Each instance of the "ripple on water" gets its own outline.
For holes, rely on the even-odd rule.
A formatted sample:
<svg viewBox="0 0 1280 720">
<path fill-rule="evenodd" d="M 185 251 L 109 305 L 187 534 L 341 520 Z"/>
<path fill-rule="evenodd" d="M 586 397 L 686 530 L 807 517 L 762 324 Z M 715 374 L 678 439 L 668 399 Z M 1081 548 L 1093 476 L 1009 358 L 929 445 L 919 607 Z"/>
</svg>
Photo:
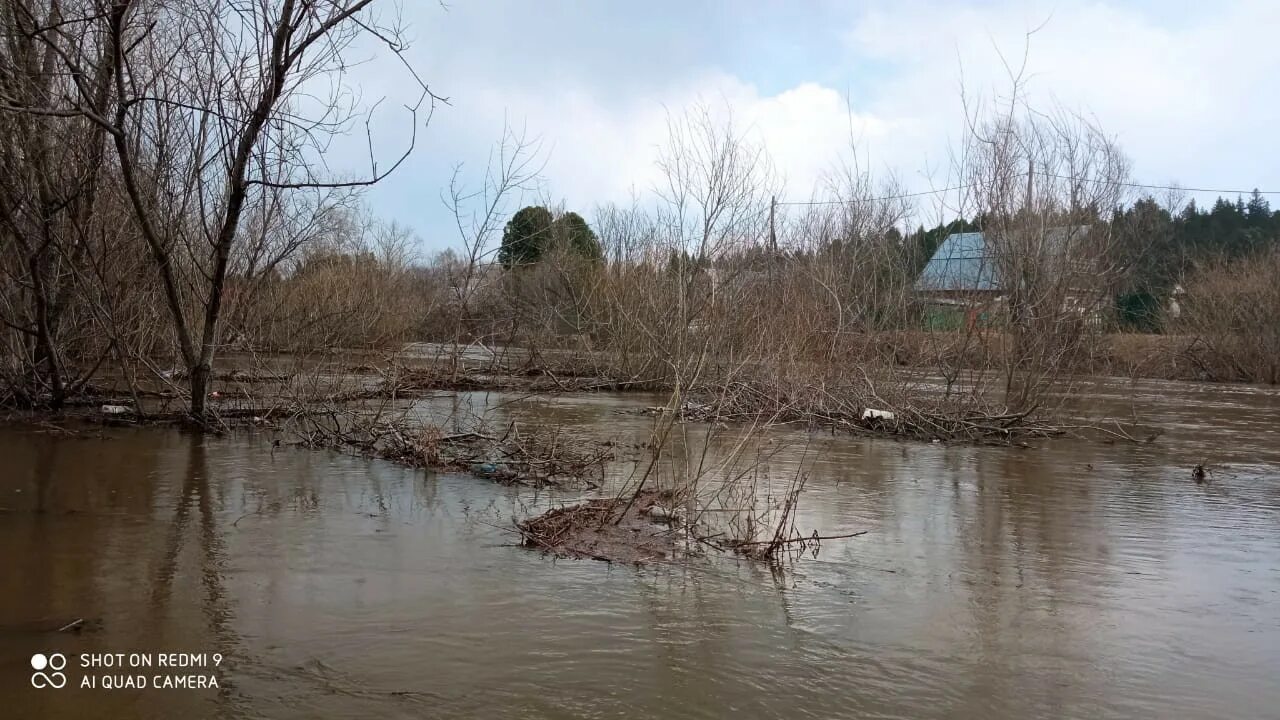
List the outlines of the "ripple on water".
<svg viewBox="0 0 1280 720">
<path fill-rule="evenodd" d="M 781 430 L 767 437 L 783 447 L 765 471 L 781 483 L 803 468 L 809 475 L 797 525 L 827 534 L 869 530 L 862 538 L 825 542 L 821 555 L 780 574 L 733 559 L 641 569 L 551 559 L 512 546 L 511 518 L 572 497 L 496 487 L 468 477 L 440 476 L 325 453 L 279 450 L 252 436 L 202 440 L 175 433 L 121 431 L 99 440 L 0 431 L 0 540 L 3 576 L 24 579 L 0 593 L 0 632 L 17 657 L 44 649 L 50 638 L 7 630 L 53 616 L 101 617 L 102 632 L 55 639 L 66 652 L 144 649 L 175 645 L 228 650 L 230 689 L 221 695 L 35 696 L 14 685 L 18 669 L 0 666 L 0 688 L 19 717 L 141 716 L 330 717 L 725 717 L 1027 718 L 1032 717 L 1263 717 L 1280 703 L 1272 669 L 1280 666 L 1279 430 L 1273 390 L 1139 383 L 1139 400 L 1115 388 L 1093 398 L 1095 405 L 1136 402 L 1139 416 L 1167 423 L 1168 434 L 1149 446 L 1060 441 L 1030 450 L 893 443 Z M 609 396 L 560 397 L 550 408 L 479 394 L 462 399 L 478 408 L 507 404 L 500 417 L 535 423 L 542 412 L 576 432 L 636 442 L 645 439 L 652 419 L 620 414 Z M 1216 468 L 1206 485 L 1192 483 L 1188 469 L 1206 459 Z M 437 399 L 422 412 L 451 411 L 457 399 Z"/>
</svg>

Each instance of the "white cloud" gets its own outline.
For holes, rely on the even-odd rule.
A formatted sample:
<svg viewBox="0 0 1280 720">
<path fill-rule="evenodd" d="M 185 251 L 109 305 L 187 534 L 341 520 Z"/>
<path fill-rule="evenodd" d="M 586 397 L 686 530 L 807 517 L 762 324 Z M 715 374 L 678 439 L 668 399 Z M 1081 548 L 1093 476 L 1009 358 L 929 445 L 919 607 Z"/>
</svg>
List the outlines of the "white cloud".
<svg viewBox="0 0 1280 720">
<path fill-rule="evenodd" d="M 1279 185 L 1280 136 L 1274 130 L 1280 114 L 1280 97 L 1269 90 L 1280 70 L 1280 45 L 1274 41 L 1280 25 L 1280 2 L 1247 1 L 1209 5 L 1174 27 L 1163 23 L 1180 17 L 1176 10 L 1157 9 L 1155 14 L 1103 2 L 1018 3 L 1004 2 L 969 9 L 908 2 L 858 18 L 847 38 L 852 56 L 891 61 L 893 66 L 872 106 L 878 112 L 915 118 L 925 124 L 934 141 L 959 128 L 958 92 L 961 84 L 990 98 L 1009 84 L 1000 53 L 1013 65 L 1020 64 L 1026 47 L 1030 95 L 1035 103 L 1055 103 L 1092 115 L 1107 133 L 1114 134 L 1135 162 L 1135 175 L 1154 182 L 1171 180 L 1224 186 L 1263 184 Z M 1025 33 L 1039 27 L 1028 41 Z"/>
<path fill-rule="evenodd" d="M 553 192 L 579 207 L 602 201 L 624 201 L 633 189 L 644 192 L 658 181 L 656 162 L 660 146 L 666 141 L 669 116 L 676 116 L 699 104 L 723 120 L 731 116 L 734 126 L 749 139 L 765 145 L 776 169 L 791 190 L 805 196 L 819 177 L 847 150 L 851 130 L 860 141 L 888 137 L 891 124 L 879 118 L 849 113 L 844 99 L 837 91 L 808 82 L 773 96 L 762 96 L 755 87 L 725 74 L 708 74 L 672 88 L 660 99 L 634 99 L 609 106 L 581 88 L 560 88 L 548 95 L 486 94 L 480 101 L 482 115 L 521 117 L 530 129 L 537 129 L 549 154 L 546 171 Z"/>
<path fill-rule="evenodd" d="M 577 208 L 626 199 L 633 188 L 646 191 L 655 180 L 655 149 L 665 138 L 668 112 L 678 113 L 695 102 L 732 107 L 736 123 L 764 141 L 792 199 L 806 198 L 819 175 L 847 156 L 851 123 L 863 168 L 895 171 L 909 190 L 945 186 L 951 145 L 964 130 L 960 87 L 989 100 L 1007 81 L 997 48 L 1013 63 L 1020 62 L 1027 30 L 1044 24 L 1030 39 L 1028 66 L 1032 99 L 1089 113 L 1130 153 L 1138 179 L 1225 187 L 1280 186 L 1279 97 L 1271 89 L 1280 70 L 1280 2 L 1246 0 L 1168 10 L 1161 4 L 1145 8 L 1113 2 L 994 3 L 967 4 L 909 1 L 845 11 L 843 45 L 830 52 L 833 66 L 787 68 L 792 80 L 761 92 L 752 74 L 778 76 L 739 62 L 731 71 L 715 58 L 734 55 L 720 32 L 704 47 L 687 47 L 697 34 L 667 27 L 681 20 L 660 7 L 636 30 L 602 24 L 601 10 L 586 16 L 587 27 L 568 27 L 578 16 L 566 8 L 537 21 L 566 37 L 591 36 L 589 44 L 557 43 L 530 51 L 508 25 L 529 21 L 494 11 L 494 22 L 507 28 L 488 38 L 481 5 L 445 15 L 416 12 L 425 75 L 454 100 L 426 132 L 413 166 L 374 192 L 375 205 L 423 230 L 431 246 L 448 242 L 432 230 L 445 225 L 435 201 L 455 161 L 481 166 L 506 117 L 525 124 L 549 152 L 545 173 L 550 194 Z M 848 79 L 853 114 L 850 118 L 843 87 L 834 87 L 836 77 Z M 687 44 L 663 54 L 668 32 Z M 774 43 L 766 31 L 740 42 Z M 832 23 L 833 15 L 815 13 L 815 22 Z M 615 40 L 625 50 L 610 52 Z"/>
</svg>

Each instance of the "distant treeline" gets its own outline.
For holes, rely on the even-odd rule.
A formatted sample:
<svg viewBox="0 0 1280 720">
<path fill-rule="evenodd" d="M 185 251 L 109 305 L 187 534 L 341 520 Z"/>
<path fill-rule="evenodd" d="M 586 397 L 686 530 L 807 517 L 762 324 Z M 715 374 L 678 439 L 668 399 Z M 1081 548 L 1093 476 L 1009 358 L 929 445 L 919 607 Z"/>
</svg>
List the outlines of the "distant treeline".
<svg viewBox="0 0 1280 720">
<path fill-rule="evenodd" d="M 1112 221 L 1119 229 L 1128 253 L 1130 291 L 1164 295 L 1201 265 L 1259 256 L 1275 247 L 1280 236 L 1280 212 L 1273 212 L 1267 199 L 1255 191 L 1248 199 L 1238 198 L 1234 201 L 1219 197 L 1207 211 L 1192 200 L 1175 215 L 1151 198 L 1145 198 L 1116 213 Z"/>
</svg>

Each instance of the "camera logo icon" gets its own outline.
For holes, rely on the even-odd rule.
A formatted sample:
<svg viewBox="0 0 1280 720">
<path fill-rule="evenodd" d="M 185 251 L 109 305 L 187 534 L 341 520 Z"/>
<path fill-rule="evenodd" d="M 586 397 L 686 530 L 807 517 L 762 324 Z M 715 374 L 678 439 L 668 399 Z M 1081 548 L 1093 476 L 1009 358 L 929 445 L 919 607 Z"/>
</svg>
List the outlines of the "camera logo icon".
<svg viewBox="0 0 1280 720">
<path fill-rule="evenodd" d="M 66 685 L 67 680 L 66 675 L 61 671 L 65 669 L 67 662 L 66 657 L 58 652 L 47 656 L 42 653 L 36 653 L 31 658 L 30 664 L 34 671 L 31 677 L 32 687 L 39 689 L 49 688 L 60 689 Z"/>
</svg>

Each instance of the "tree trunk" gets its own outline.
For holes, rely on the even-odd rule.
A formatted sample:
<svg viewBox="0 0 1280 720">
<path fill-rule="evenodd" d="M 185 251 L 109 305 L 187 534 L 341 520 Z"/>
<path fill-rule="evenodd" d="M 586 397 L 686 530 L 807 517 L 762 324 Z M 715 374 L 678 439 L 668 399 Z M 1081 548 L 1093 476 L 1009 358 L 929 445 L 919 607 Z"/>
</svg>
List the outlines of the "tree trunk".
<svg viewBox="0 0 1280 720">
<path fill-rule="evenodd" d="M 206 419 L 206 402 L 211 375 L 211 364 L 199 364 L 190 368 L 190 415 L 197 423 L 204 424 Z"/>
</svg>

